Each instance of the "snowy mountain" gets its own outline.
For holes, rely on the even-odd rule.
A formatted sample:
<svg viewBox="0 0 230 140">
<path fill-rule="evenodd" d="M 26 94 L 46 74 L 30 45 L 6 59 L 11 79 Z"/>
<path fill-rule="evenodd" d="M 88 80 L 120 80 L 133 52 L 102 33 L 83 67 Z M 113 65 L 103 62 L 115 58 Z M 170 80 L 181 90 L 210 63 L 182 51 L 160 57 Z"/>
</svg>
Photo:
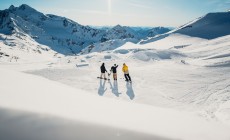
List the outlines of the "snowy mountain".
<svg viewBox="0 0 230 140">
<path fill-rule="evenodd" d="M 175 33 L 179 33 L 195 37 L 198 37 L 208 39 L 212 39 L 230 34 L 230 12 L 224 12 L 220 13 L 210 13 L 190 23 L 184 25 L 180 27 L 179 28 Z"/>
<path fill-rule="evenodd" d="M 123 26 L 124 28 L 128 28 L 128 30 L 132 30 L 132 32 L 137 32 L 134 34 L 139 34 L 143 36 L 144 37 L 153 37 L 153 36 L 161 34 L 166 33 L 176 28 L 172 27 L 153 27 L 137 26 Z M 89 26 L 96 29 L 106 30 L 107 31 L 117 26 L 121 26 L 122 25 L 116 25 L 116 26 L 112 27 L 114 26 Z"/>
<path fill-rule="evenodd" d="M 21 36 L 26 35 L 30 36 L 37 42 L 48 46 L 55 51 L 64 54 L 74 54 L 80 52 L 84 48 L 95 43 L 98 43 L 116 39 L 130 39 L 139 40 L 146 37 L 146 35 L 142 33 L 141 34 L 135 31 L 128 27 L 118 25 L 112 28 L 107 30 L 101 29 L 95 29 L 88 26 L 84 26 L 79 24 L 78 23 L 66 18 L 50 14 L 46 15 L 34 9 L 27 5 L 24 4 L 18 7 L 11 6 L 7 9 L 0 12 L 0 33 L 7 34 L 5 35 L 17 34 Z"/>
<path fill-rule="evenodd" d="M 148 31 L 148 35 L 146 36 L 150 37 L 153 37 L 157 35 L 166 33 L 170 31 L 171 31 L 171 29 L 163 27 L 156 27 L 154 28 L 153 28 Z"/>
<path fill-rule="evenodd" d="M 154 27 L 150 28 L 132 27 L 118 25 L 114 27 L 109 30 L 108 29 L 107 35 L 110 36 L 110 37 L 107 38 L 116 39 L 123 39 L 130 38 L 139 39 L 137 40 L 143 39 L 149 37 L 153 37 L 157 35 L 166 33 L 170 31 L 171 31 L 171 29 L 163 27 Z M 112 37 L 111 36 L 111 34 L 113 34 L 116 33 L 120 36 L 116 36 Z"/>
<path fill-rule="evenodd" d="M 24 4 L 19 7 L 12 6 L 8 9 L 1 11 L 0 14 L 1 19 L 0 24 L 0 32 L 6 34 L 18 34 L 23 35 L 27 34 L 32 37 L 36 41 L 41 44 L 44 44 L 49 46 L 54 50 L 60 53 L 67 54 L 73 52 L 79 52 L 83 48 L 94 42 L 100 41 L 103 31 L 91 28 L 87 26 L 83 26 L 73 21 L 66 18 L 53 15 L 45 15 L 28 6 Z"/>
<path fill-rule="evenodd" d="M 119 25 L 116 25 L 116 26 L 107 31 L 107 32 L 104 37 L 104 38 L 108 40 L 117 39 L 121 39 L 132 38 L 139 39 L 143 38 L 143 36 L 137 35 L 135 31 L 128 27 Z"/>
<path fill-rule="evenodd" d="M 202 17 L 200 17 L 194 20 L 175 29 L 163 34 L 160 34 L 142 41 L 139 43 L 143 44 L 159 41 L 172 35 L 177 34 L 181 34 L 197 38 L 204 39 L 214 39 L 220 37 L 225 36 L 230 34 L 230 12 L 222 12 L 218 13 L 210 13 Z M 188 45 L 190 44 L 185 44 Z"/>
<path fill-rule="evenodd" d="M 157 36 L 157 35 L 166 33 L 172 30 L 168 29 L 170 28 L 160 27 L 148 28 L 134 27 L 130 27 L 118 25 L 106 31 L 107 32 L 105 36 L 103 36 L 103 38 L 104 42 L 95 43 L 87 47 L 80 52 L 86 54 L 86 53 L 99 52 L 113 50 L 120 47 L 126 43 L 128 42 L 137 43 L 141 40 L 144 39 L 151 37 Z"/>
</svg>

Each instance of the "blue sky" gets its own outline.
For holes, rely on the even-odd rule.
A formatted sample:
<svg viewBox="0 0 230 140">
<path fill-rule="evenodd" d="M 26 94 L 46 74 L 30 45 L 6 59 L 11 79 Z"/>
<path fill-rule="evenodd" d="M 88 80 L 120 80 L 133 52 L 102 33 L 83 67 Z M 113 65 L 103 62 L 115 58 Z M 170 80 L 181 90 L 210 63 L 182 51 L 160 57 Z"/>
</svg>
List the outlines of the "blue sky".
<svg viewBox="0 0 230 140">
<path fill-rule="evenodd" d="M 196 18 L 204 15 L 210 12 L 222 12 L 227 11 L 230 7 L 230 0 L 1 0 L 0 9 L 2 10 L 7 8 L 11 5 L 18 6 L 22 4 L 27 4 L 36 9 L 46 14 L 53 14 L 61 16 L 64 16 L 84 25 L 95 25 L 99 26 L 108 25 L 114 25 L 118 24 L 132 26 L 169 26 L 174 27 L 179 26 Z"/>
</svg>

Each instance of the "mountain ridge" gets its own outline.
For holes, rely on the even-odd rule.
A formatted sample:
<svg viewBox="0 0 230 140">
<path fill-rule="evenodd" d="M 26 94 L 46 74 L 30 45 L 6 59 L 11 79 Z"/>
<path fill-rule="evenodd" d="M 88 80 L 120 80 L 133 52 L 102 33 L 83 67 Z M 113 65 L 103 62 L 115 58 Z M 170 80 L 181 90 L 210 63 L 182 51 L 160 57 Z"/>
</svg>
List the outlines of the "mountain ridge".
<svg viewBox="0 0 230 140">
<path fill-rule="evenodd" d="M 78 53 L 83 49 L 95 43 L 101 43 L 112 40 L 120 40 L 127 39 L 140 40 L 144 38 L 148 37 L 148 33 L 144 33 L 135 31 L 130 27 L 118 25 L 108 30 L 95 29 L 88 26 L 84 26 L 70 19 L 63 17 L 55 15 L 49 14 L 44 14 L 25 4 L 18 7 L 12 5 L 7 9 L 0 11 L 0 33 L 11 35 L 11 34 L 15 34 L 28 35 L 34 39 L 38 43 L 49 46 L 53 50 L 63 54 L 74 54 Z M 154 33 L 150 35 L 155 35 Z"/>
<path fill-rule="evenodd" d="M 141 41 L 140 44 L 144 44 L 157 41 L 167 37 L 174 34 L 179 34 L 177 33 L 184 35 L 198 38 L 205 39 L 209 40 L 224 36 L 229 35 L 230 35 L 230 25 L 230 12 L 218 12 L 214 13 L 209 13 L 201 17 L 199 17 L 187 23 L 182 25 L 177 28 L 166 33 L 160 34 Z"/>
<path fill-rule="evenodd" d="M 218 12 L 214 13 L 209 13 L 204 16 L 197 19 L 197 21 L 191 23 L 183 26 L 174 33 L 179 33 L 195 37 L 198 37 L 206 39 L 212 39 L 230 34 L 230 30 L 226 30 L 229 29 L 230 29 L 230 12 Z"/>
</svg>

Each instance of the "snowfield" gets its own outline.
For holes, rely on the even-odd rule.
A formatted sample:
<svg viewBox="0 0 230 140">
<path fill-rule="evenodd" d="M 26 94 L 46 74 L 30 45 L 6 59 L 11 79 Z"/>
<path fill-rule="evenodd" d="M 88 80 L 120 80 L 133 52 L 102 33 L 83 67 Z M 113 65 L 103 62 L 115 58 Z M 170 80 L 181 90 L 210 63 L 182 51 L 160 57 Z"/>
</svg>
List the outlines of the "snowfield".
<svg viewBox="0 0 230 140">
<path fill-rule="evenodd" d="M 81 90 L 75 89 L 59 83 L 35 76 L 13 71 L 1 69 L 0 71 L 2 80 L 0 81 L 1 87 L 0 101 L 1 103 L 1 108 L 19 110 L 33 113 L 37 113 L 41 115 L 41 118 L 35 119 L 28 113 L 7 113 L 0 120 L 2 122 L 6 125 L 9 131 L 14 131 L 10 135 L 2 133 L 5 131 L 0 131 L 0 138 L 25 139 L 31 139 L 30 133 L 28 136 L 26 131 L 34 130 L 38 130 L 41 135 L 35 135 L 37 139 L 55 139 L 59 135 L 64 139 L 67 132 L 67 138 L 72 139 L 80 138 L 85 139 L 90 139 L 89 135 L 95 135 L 95 139 L 107 139 L 102 135 L 98 135 L 90 129 L 87 134 L 82 134 L 78 133 L 80 121 L 83 127 L 92 124 L 92 128 L 99 128 L 103 130 L 106 136 L 112 139 L 134 139 L 144 138 L 145 139 L 167 139 L 162 137 L 168 137 L 172 139 L 184 139 L 191 140 L 195 139 L 199 140 L 208 139 L 212 140 L 219 139 L 229 139 L 230 136 L 228 132 L 230 128 L 228 125 L 224 125 L 214 121 L 209 122 L 191 113 L 183 111 L 178 111 L 169 109 L 165 109 L 152 106 L 115 100 L 111 99 L 101 98 L 99 96 L 93 95 Z M 17 124 L 17 119 L 26 121 L 24 124 L 19 124 L 20 127 L 15 128 L 10 126 L 12 118 Z M 56 117 L 63 118 L 76 123 L 69 126 L 64 123 Z M 41 125 L 52 117 L 50 116 L 57 116 L 45 125 Z M 53 132 L 52 128 L 58 135 L 48 135 L 47 133 Z M 4 130 L 5 126 L 1 125 L 0 130 Z M 22 119 L 25 117 L 31 119 L 31 122 L 26 119 Z M 70 126 L 75 127 L 75 130 L 71 130 Z M 17 134 L 18 129 L 23 135 Z M 9 84 L 14 88 L 8 88 Z M 46 130 L 45 133 L 43 129 L 40 133 L 41 128 Z M 1 114 L 5 111 L 1 109 Z M 138 134 L 138 137 L 132 137 Z M 56 127 L 52 123 L 56 123 Z M 126 136 L 122 136 L 124 132 Z M 107 134 L 107 131 L 112 134 Z M 33 136 L 32 139 L 36 139 Z"/>
<path fill-rule="evenodd" d="M 66 18 L 52 15 L 45 15 L 26 5 L 18 7 L 11 6 L 8 10 L 0 11 L 1 22 L 0 33 L 0 140 L 7 140 L 90 140 L 94 139 L 107 140 L 143 140 L 230 140 L 230 50 L 229 13 L 212 13 L 197 19 L 170 32 L 145 39 L 128 27 L 118 25 L 108 30 L 100 31 L 87 26 L 83 26 Z M 100 67 L 103 62 L 108 71 L 114 64 L 118 64 L 118 81 L 98 79 L 100 75 Z M 132 83 L 125 82 L 122 70 L 123 62 L 128 65 Z M 156 33 L 153 29 L 151 35 Z"/>
<path fill-rule="evenodd" d="M 160 49 L 153 44 L 140 45 L 136 44 L 128 43 L 114 50 L 99 53 L 96 52 L 83 55 L 71 56 L 64 56 L 56 53 L 51 50 L 40 49 L 41 53 L 34 51 L 26 51 L 18 48 L 37 48 L 37 44 L 33 44 L 34 40 L 27 37 L 24 38 L 25 42 L 13 37 L 1 41 L 1 51 L 5 54 L 9 54 L 9 57 L 2 55 L 0 69 L 1 80 L 0 83 L 0 95 L 1 117 L 0 122 L 7 126 L 7 129 L 1 125 L 0 132 L 3 139 L 15 139 L 16 136 L 25 139 L 93 139 L 90 135 L 94 135 L 96 139 L 156 139 L 211 140 L 219 139 L 224 140 L 229 140 L 230 120 L 229 104 L 230 94 L 230 75 L 229 71 L 230 35 L 212 40 L 194 41 L 191 45 L 178 43 L 173 42 L 165 38 L 169 45 L 167 49 Z M 102 62 L 105 62 L 107 70 L 115 63 L 119 65 L 118 70 L 118 82 L 100 80 L 96 78 L 100 73 L 99 68 Z M 132 84 L 125 82 L 121 70 L 124 61 L 129 67 L 131 76 L 133 80 Z M 176 34 L 174 38 L 178 37 L 177 40 L 184 40 L 184 35 Z M 16 61 L 10 61 L 10 57 L 17 55 L 19 59 Z M 56 135 L 49 135 L 48 132 L 58 133 Z M 9 43 L 16 45 L 11 46 L 5 45 Z M 19 125 L 15 128 L 11 126 L 15 124 Z M 11 131 L 15 135 L 5 133 Z M 26 123 L 24 124 L 19 123 L 20 120 Z M 40 135 L 34 134 L 38 130 Z M 181 47 L 169 47 L 171 46 L 183 46 Z M 197 40 L 190 37 L 190 40 Z M 166 43 L 162 39 L 161 43 Z M 28 136 L 26 132 L 31 132 Z"/>
</svg>

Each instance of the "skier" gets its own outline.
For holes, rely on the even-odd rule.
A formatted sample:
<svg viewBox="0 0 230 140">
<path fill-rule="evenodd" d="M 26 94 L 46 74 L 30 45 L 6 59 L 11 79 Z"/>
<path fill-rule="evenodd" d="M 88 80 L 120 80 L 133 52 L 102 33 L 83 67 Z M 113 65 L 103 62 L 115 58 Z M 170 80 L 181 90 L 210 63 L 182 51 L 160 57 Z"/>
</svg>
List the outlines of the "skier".
<svg viewBox="0 0 230 140">
<path fill-rule="evenodd" d="M 112 66 L 110 72 L 111 70 L 111 74 L 113 71 L 113 76 L 114 80 L 117 80 L 117 69 L 118 65 L 114 64 L 114 66 Z"/>
<path fill-rule="evenodd" d="M 128 67 L 124 62 L 122 70 L 124 72 L 124 76 L 126 80 L 126 81 L 130 81 L 131 83 L 131 78 L 129 74 Z"/>
<path fill-rule="evenodd" d="M 101 74 L 100 79 L 104 79 L 102 77 L 103 75 L 105 80 L 107 80 L 105 75 L 105 71 L 106 73 L 107 71 L 105 67 L 103 62 L 100 68 L 101 70 Z"/>
</svg>

